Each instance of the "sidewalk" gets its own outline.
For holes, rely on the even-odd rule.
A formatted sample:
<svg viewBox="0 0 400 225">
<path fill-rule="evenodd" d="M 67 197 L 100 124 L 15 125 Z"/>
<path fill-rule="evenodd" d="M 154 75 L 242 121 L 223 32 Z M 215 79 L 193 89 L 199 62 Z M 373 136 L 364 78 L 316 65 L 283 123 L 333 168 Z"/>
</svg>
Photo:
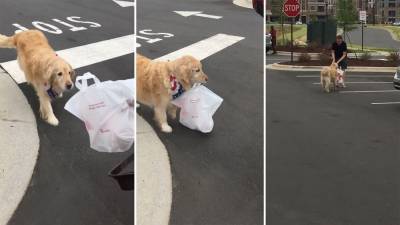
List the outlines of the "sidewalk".
<svg viewBox="0 0 400 225">
<path fill-rule="evenodd" d="M 0 213 L 0 225 L 6 225 L 23 197 L 31 179 L 38 155 L 39 145 L 39 139 L 37 129 L 36 121 L 31 108 L 22 92 L 16 84 L 7 73 L 0 69 L 0 150 Z"/>
<path fill-rule="evenodd" d="M 136 180 L 136 186 L 137 192 L 136 197 L 137 201 L 136 205 L 137 209 L 137 224 L 146 225 L 168 225 L 170 215 L 172 200 L 172 178 L 169 158 L 168 153 L 165 147 L 162 143 L 153 129 L 140 115 L 136 114 L 137 118 L 136 154 L 135 156 L 136 162 L 135 174 Z"/>
</svg>

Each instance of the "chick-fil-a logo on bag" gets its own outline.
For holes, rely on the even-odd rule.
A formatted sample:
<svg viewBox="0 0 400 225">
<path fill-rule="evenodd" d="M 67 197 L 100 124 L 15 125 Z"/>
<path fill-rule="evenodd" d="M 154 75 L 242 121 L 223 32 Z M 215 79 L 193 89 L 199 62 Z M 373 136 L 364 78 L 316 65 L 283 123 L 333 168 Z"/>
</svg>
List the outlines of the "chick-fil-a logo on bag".
<svg viewBox="0 0 400 225">
<path fill-rule="evenodd" d="M 104 107 L 107 105 L 102 101 L 103 102 L 99 102 L 94 104 L 90 104 L 88 105 L 89 109 L 89 110 L 93 110 Z"/>
</svg>

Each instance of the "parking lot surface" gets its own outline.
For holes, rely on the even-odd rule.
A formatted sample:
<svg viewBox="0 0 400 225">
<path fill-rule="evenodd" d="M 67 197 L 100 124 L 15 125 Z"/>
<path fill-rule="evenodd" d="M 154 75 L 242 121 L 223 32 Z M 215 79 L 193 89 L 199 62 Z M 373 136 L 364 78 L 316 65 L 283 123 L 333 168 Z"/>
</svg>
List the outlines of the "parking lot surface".
<svg viewBox="0 0 400 225">
<path fill-rule="evenodd" d="M 319 84 L 319 72 L 290 72 L 266 70 L 266 116 L 267 214 L 267 224 L 283 225 L 292 224 L 307 225 L 312 224 L 359 225 L 398 224 L 400 220 L 400 181 L 399 177 L 400 173 L 398 146 L 400 142 L 398 131 L 400 107 L 400 92 L 394 90 L 392 83 L 394 74 L 374 73 L 348 73 L 346 77 L 347 87 L 337 92 L 328 94 L 323 92 Z M 267 56 L 267 64 L 273 62 L 274 56 Z"/>
</svg>

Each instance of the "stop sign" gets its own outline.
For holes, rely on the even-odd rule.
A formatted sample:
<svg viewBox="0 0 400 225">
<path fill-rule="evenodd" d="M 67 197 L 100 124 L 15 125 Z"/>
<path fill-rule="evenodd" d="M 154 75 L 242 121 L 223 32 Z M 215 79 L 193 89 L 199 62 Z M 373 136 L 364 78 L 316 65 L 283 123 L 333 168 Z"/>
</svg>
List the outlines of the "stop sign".
<svg viewBox="0 0 400 225">
<path fill-rule="evenodd" d="M 286 16 L 291 17 L 297 17 L 300 13 L 300 4 L 299 0 L 286 0 L 284 4 L 283 5 L 283 12 L 284 12 Z"/>
</svg>

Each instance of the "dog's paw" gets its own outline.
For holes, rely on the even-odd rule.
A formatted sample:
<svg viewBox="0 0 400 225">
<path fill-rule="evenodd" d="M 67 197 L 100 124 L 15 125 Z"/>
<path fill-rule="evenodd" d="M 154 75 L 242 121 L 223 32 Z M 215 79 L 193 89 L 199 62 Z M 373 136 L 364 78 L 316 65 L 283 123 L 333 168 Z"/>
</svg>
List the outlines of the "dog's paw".
<svg viewBox="0 0 400 225">
<path fill-rule="evenodd" d="M 54 116 L 49 116 L 46 120 L 46 122 L 53 126 L 58 126 L 59 122 L 57 118 Z"/>
<path fill-rule="evenodd" d="M 172 131 L 172 129 L 168 124 L 164 123 L 166 124 L 162 124 L 161 127 L 161 131 L 167 133 L 173 132 Z"/>
</svg>

